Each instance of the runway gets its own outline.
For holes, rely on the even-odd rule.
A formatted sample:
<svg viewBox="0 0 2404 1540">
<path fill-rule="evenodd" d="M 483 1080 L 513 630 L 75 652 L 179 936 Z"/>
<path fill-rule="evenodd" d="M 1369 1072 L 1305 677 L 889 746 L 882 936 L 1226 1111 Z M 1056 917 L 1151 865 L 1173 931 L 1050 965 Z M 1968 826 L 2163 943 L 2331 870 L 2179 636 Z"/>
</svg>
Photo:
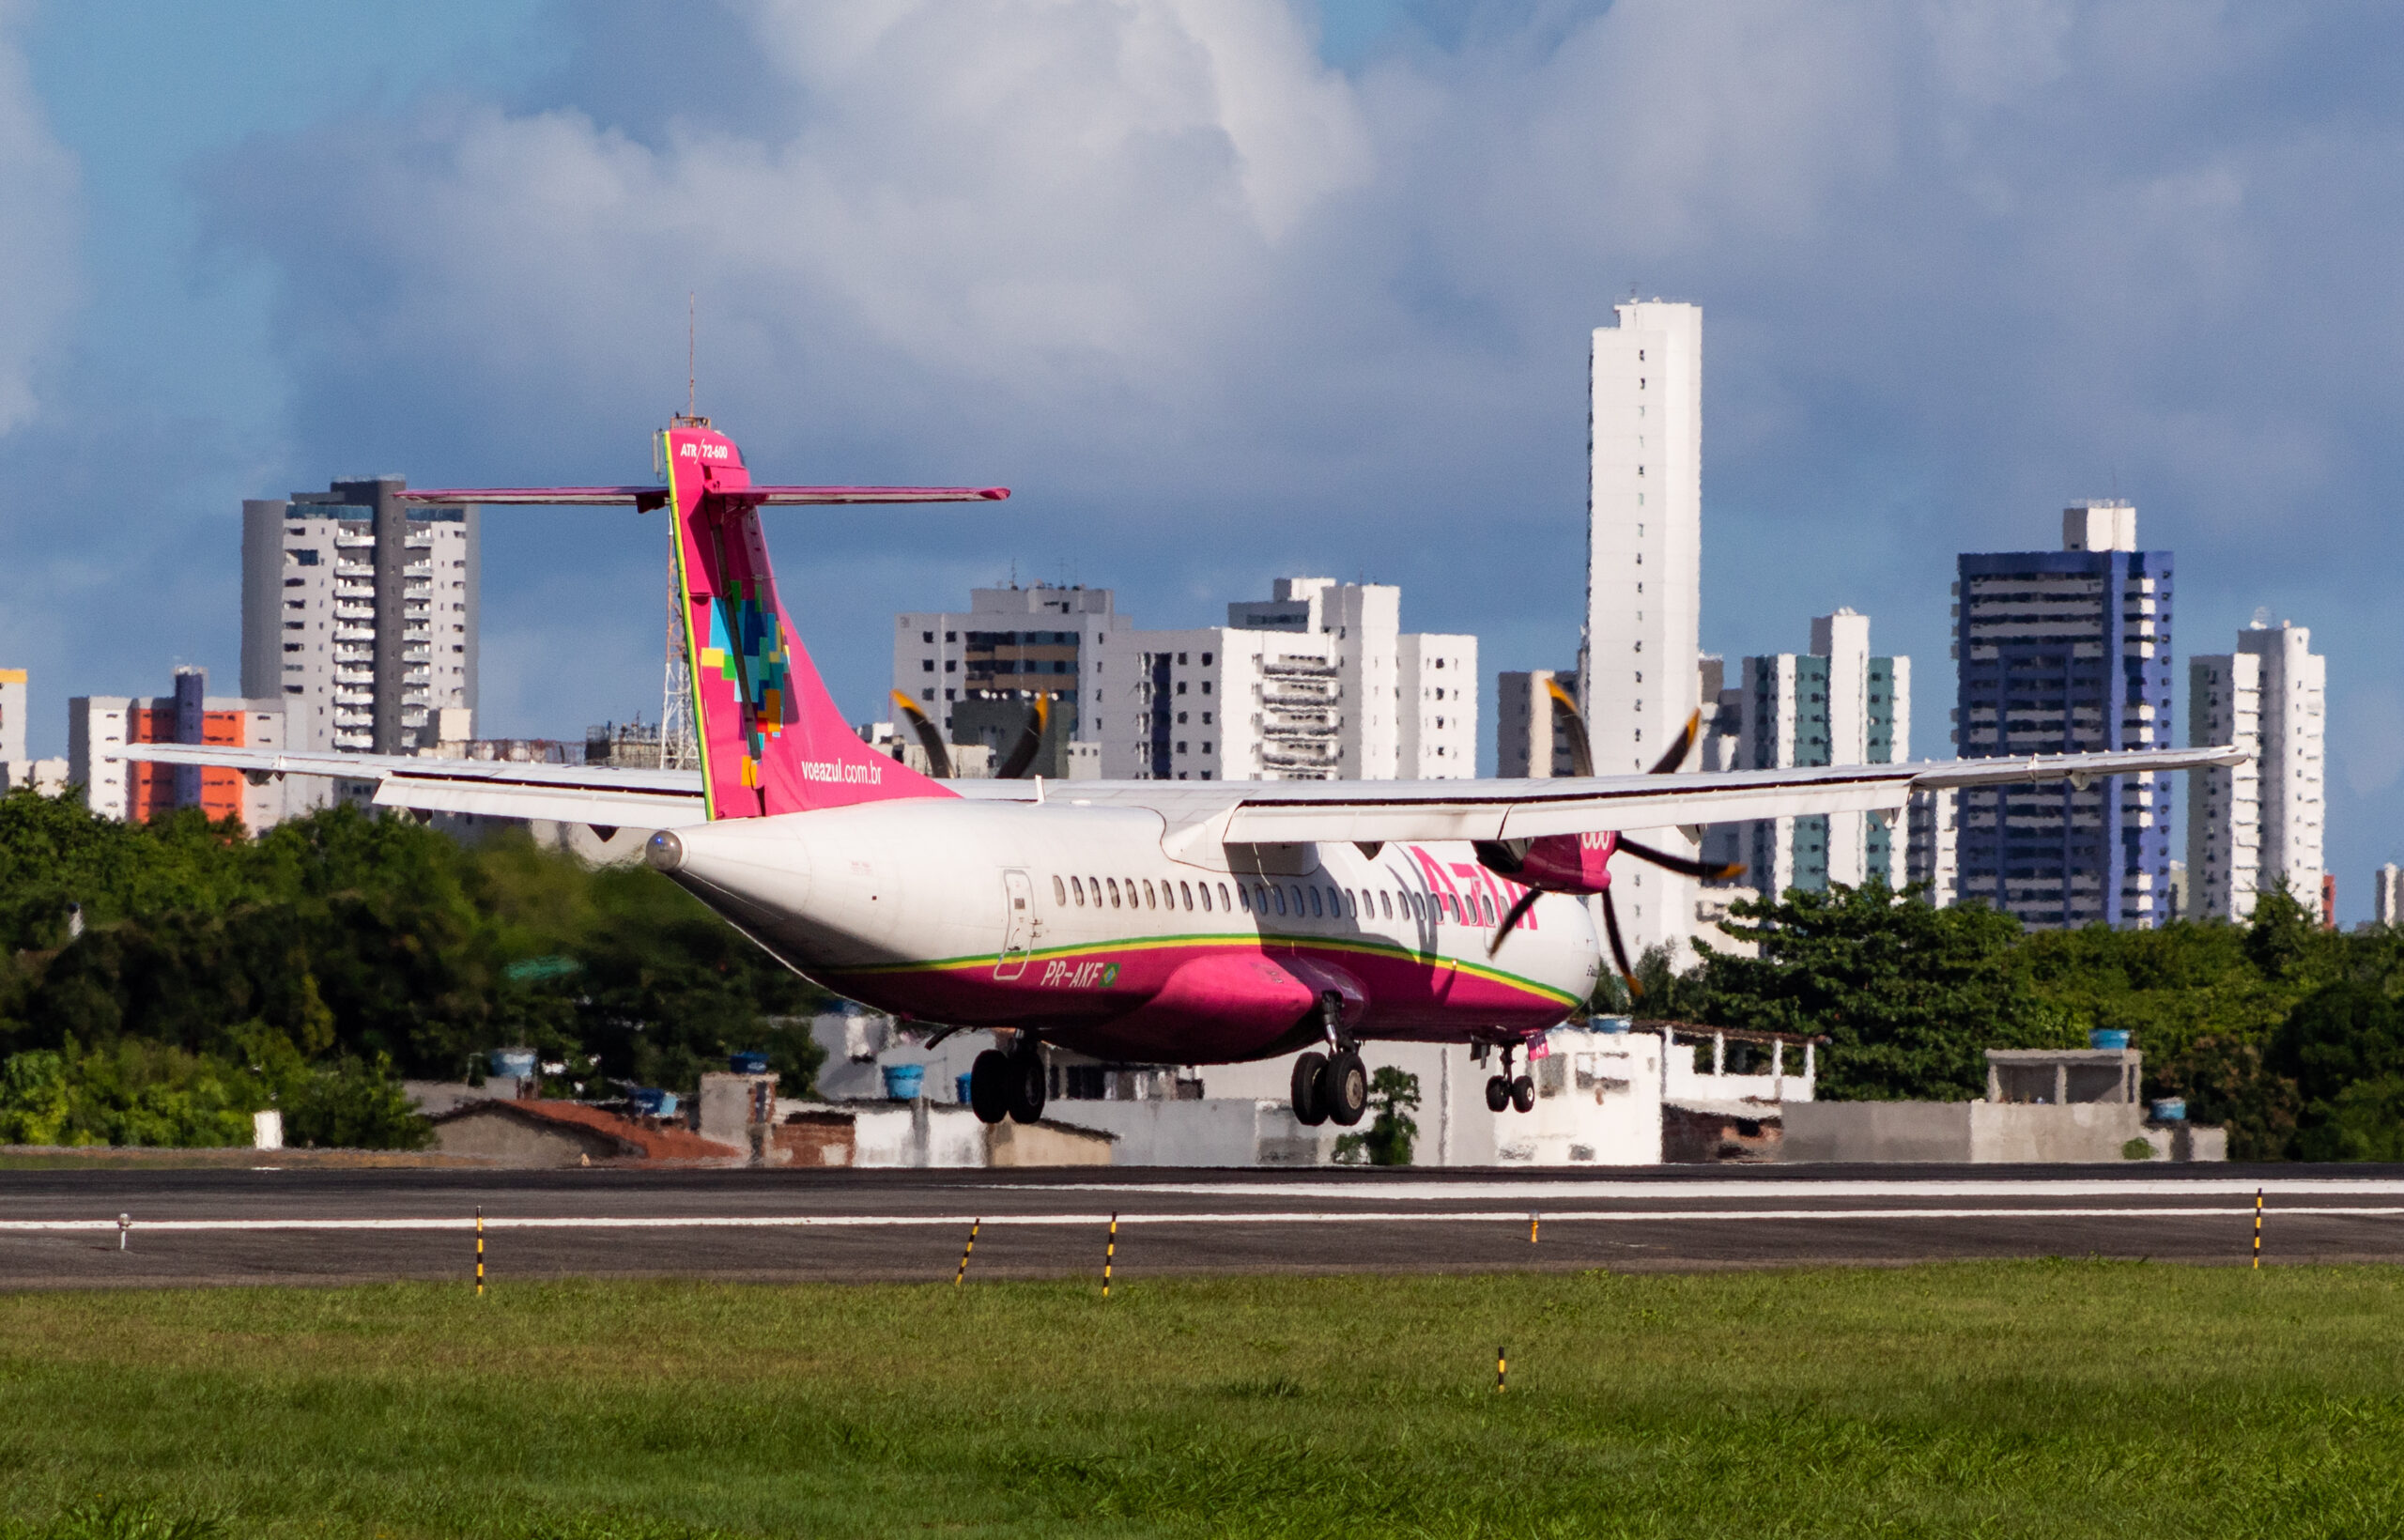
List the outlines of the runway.
<svg viewBox="0 0 2404 1540">
<path fill-rule="evenodd" d="M 2261 1194 L 2264 1263 L 2404 1259 L 2404 1167 L 1731 1167 L 1594 1171 L 679 1171 L 243 1170 L 14 1172 L 0 1177 L 0 1288 L 468 1279 L 480 1209 L 489 1278 L 657 1277 L 767 1281 L 949 1280 L 972 1224 L 978 1227 L 973 1278 L 1099 1275 L 1113 1214 L 1117 1278 L 1222 1273 L 1879 1265 L 1957 1257 L 2096 1255 L 2237 1266 L 2251 1260 L 2258 1189 Z"/>
</svg>

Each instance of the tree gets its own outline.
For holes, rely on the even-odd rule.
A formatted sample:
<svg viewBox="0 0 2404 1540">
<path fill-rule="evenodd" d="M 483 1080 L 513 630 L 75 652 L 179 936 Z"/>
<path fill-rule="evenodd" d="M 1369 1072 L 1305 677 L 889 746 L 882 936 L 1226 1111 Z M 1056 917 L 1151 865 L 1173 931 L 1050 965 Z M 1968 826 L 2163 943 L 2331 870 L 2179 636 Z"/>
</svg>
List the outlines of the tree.
<svg viewBox="0 0 2404 1540">
<path fill-rule="evenodd" d="M 2298 1005 L 2273 1040 L 2265 1060 L 2270 1070 L 2292 1082 L 2299 1106 L 2292 1149 L 2308 1160 L 2404 1160 L 2404 1010 L 2380 983 L 2356 979 L 2327 985 Z"/>
<path fill-rule="evenodd" d="M 1976 903 L 1935 909 L 1916 892 L 1899 894 L 1877 879 L 1857 887 L 1833 884 L 1826 893 L 1791 889 L 1779 901 L 1739 901 L 1722 931 L 1758 947 L 1752 959 L 1696 942 L 1704 962 L 1692 983 L 1695 1017 L 1711 1024 L 1830 1037 L 1832 1048 L 1822 1059 L 1817 1094 L 1830 1100 L 1968 1099 L 1983 1096 L 1985 1048 L 2041 1046 L 2064 1040 L 2071 1033 L 2062 1013 L 2041 1001 L 2010 964 L 2022 932 L 2017 920 Z"/>
<path fill-rule="evenodd" d="M 1377 1069 L 1371 1082 L 1370 1101 L 1376 1115 L 1367 1132 L 1340 1135 L 1334 1153 L 1339 1162 L 1353 1163 L 1365 1156 L 1368 1163 L 1379 1165 L 1407 1165 L 1412 1163 L 1417 1127 L 1409 1113 L 1421 1105 L 1419 1077 L 1389 1066 Z"/>
<path fill-rule="evenodd" d="M 2299 1111 L 2296 1084 L 2267 1069 L 2258 1044 L 2232 1037 L 2207 1036 L 2195 1040 L 2175 1055 L 2153 1062 L 2148 1076 L 2148 1095 L 2183 1097 L 2190 1121 L 2226 1128 L 2230 1157 L 2241 1160 L 2286 1159 L 2292 1151 Z"/>
</svg>

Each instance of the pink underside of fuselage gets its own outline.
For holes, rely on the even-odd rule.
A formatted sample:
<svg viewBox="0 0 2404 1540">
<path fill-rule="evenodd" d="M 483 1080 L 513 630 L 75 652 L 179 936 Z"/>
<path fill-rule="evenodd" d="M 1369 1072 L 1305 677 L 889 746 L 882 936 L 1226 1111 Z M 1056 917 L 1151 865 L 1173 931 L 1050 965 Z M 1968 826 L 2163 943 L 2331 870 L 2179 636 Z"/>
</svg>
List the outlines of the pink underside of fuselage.
<svg viewBox="0 0 2404 1540">
<path fill-rule="evenodd" d="M 1235 1062 L 1294 1050 L 1318 1038 L 1318 1000 L 1331 988 L 1343 998 L 1346 1026 L 1362 1039 L 1462 1042 L 1518 1038 L 1560 1023 L 1571 1009 L 1555 995 L 1459 968 L 1453 959 L 1346 947 L 1298 938 L 1259 942 L 1211 940 L 1085 949 L 1064 957 L 1032 957 L 1015 978 L 997 978 L 994 961 L 912 969 L 812 973 L 851 998 L 909 1017 L 963 1026 L 1036 1028 L 1050 1041 L 1101 1057 L 1156 1063 Z M 1509 962 L 1507 941 L 1497 963 Z"/>
</svg>

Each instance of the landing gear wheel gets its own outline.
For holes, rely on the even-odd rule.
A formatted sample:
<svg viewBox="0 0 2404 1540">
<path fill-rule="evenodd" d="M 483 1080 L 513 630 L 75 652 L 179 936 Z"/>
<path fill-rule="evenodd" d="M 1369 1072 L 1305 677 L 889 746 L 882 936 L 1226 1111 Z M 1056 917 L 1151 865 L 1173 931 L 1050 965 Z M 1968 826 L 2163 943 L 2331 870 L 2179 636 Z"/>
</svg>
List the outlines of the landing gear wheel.
<svg viewBox="0 0 2404 1540">
<path fill-rule="evenodd" d="M 1022 1124 L 1033 1124 L 1041 1118 L 1047 1097 L 1047 1070 L 1039 1052 L 1023 1051 L 1008 1055 L 1007 1089 L 1009 1116 Z"/>
<path fill-rule="evenodd" d="M 1301 1054 L 1295 1061 L 1292 1073 L 1292 1105 L 1295 1117 L 1304 1126 L 1317 1126 L 1326 1121 L 1330 1111 L 1325 1096 L 1323 1075 L 1328 1063 L 1326 1055 L 1314 1051 Z"/>
<path fill-rule="evenodd" d="M 1009 1116 L 1010 1108 L 1010 1078 L 1012 1070 L 1011 1057 L 996 1050 L 988 1050 L 977 1055 L 970 1072 L 970 1103 L 978 1118 L 987 1125 L 998 1124 Z"/>
<path fill-rule="evenodd" d="M 1328 1062 L 1322 1076 L 1323 1097 L 1328 1117 L 1339 1125 L 1348 1127 L 1357 1124 L 1364 1115 L 1368 1104 L 1369 1076 L 1357 1052 L 1342 1051 Z"/>
<path fill-rule="evenodd" d="M 1490 1112 L 1499 1114 L 1504 1111 L 1512 1104 L 1512 1087 L 1509 1080 L 1500 1074 L 1489 1077 L 1486 1086 L 1486 1101 Z"/>
<path fill-rule="evenodd" d="M 1532 1112 L 1536 1099 L 1536 1090 L 1531 1078 L 1521 1075 L 1510 1084 L 1510 1100 L 1518 1111 L 1523 1114 Z"/>
</svg>

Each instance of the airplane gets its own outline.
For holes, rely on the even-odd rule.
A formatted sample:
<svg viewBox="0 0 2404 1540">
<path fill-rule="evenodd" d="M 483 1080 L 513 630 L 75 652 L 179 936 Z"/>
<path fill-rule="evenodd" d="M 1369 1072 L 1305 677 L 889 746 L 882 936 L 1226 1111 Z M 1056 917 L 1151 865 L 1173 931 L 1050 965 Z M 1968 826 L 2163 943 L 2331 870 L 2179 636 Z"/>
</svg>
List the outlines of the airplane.
<svg viewBox="0 0 2404 1540">
<path fill-rule="evenodd" d="M 1502 1055 L 1485 1090 L 1492 1111 L 1532 1111 L 1535 1089 L 1514 1055 L 1590 1001 L 1606 962 L 1634 982 L 1611 900 L 1612 863 L 1622 855 L 1689 875 L 1733 874 L 1617 832 L 1857 810 L 1892 819 L 1915 792 L 2174 771 L 2238 762 L 2235 748 L 2114 751 L 1999 760 L 1685 773 L 1695 720 L 1651 774 L 1537 779 L 1343 781 L 946 779 L 919 773 L 861 740 L 830 697 L 776 590 L 760 508 L 1002 500 L 1003 487 L 788 486 L 755 484 L 736 444 L 703 418 L 680 413 L 656 439 L 660 485 L 404 490 L 411 503 L 618 505 L 669 513 L 701 766 L 699 772 L 152 744 L 124 746 L 125 759 L 376 780 L 376 806 L 653 830 L 644 858 L 774 957 L 829 991 L 938 1030 L 994 1029 L 1009 1041 L 975 1058 L 969 1100 L 981 1120 L 1034 1122 L 1044 1113 L 1047 1042 L 1103 1058 L 1187 1065 L 1248 1061 L 1295 1053 L 1291 1105 L 1302 1124 L 1357 1124 L 1370 1098 L 1360 1045 L 1375 1040 L 1469 1044 L 1479 1063 Z"/>
</svg>

